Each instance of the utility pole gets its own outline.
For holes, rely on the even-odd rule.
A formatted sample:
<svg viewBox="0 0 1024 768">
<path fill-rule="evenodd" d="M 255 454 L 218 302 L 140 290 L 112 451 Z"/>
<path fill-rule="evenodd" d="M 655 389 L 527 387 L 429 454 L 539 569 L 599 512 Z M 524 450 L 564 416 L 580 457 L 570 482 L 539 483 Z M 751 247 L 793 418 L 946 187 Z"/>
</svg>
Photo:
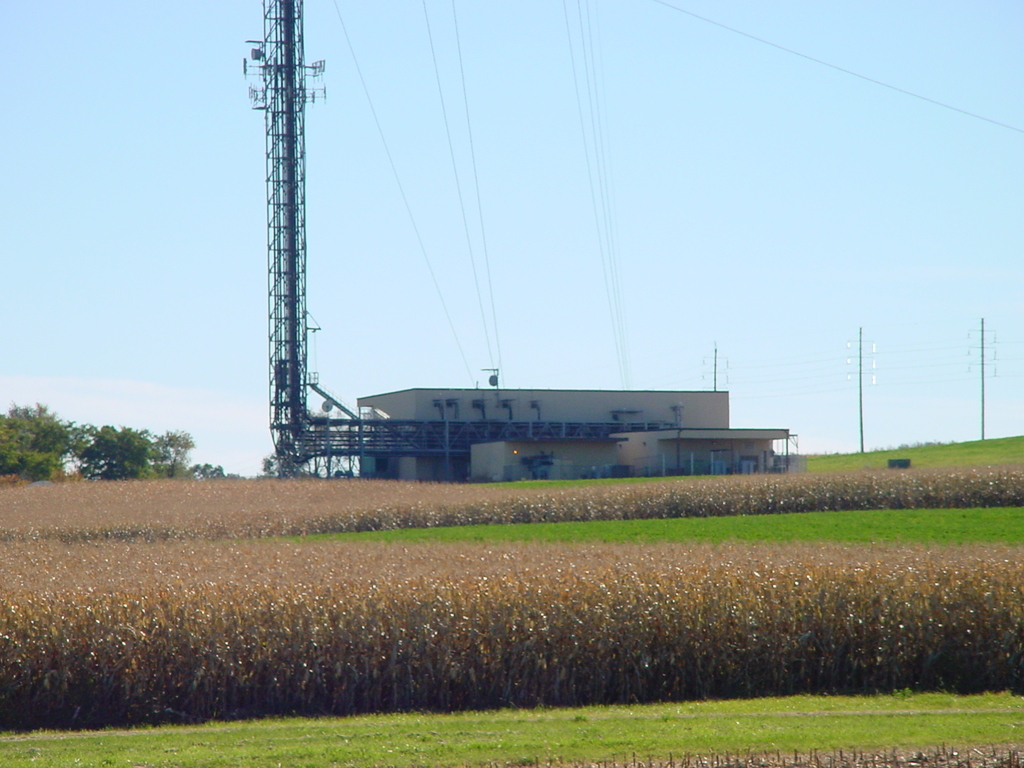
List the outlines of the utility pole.
<svg viewBox="0 0 1024 768">
<path fill-rule="evenodd" d="M 718 380 L 719 358 L 717 342 L 714 342 L 712 361 L 712 377 L 713 391 L 718 392 Z M 725 384 L 728 385 L 728 376 L 729 362 L 727 358 L 722 358 L 725 365 L 726 375 Z M 706 366 L 709 362 L 706 356 L 702 358 L 701 365 Z M 702 378 L 706 383 L 707 376 L 706 372 L 702 374 Z"/>
<path fill-rule="evenodd" d="M 985 322 L 983 317 L 980 324 L 980 355 L 981 359 L 980 368 L 980 400 L 981 440 L 985 440 Z"/>
<path fill-rule="evenodd" d="M 859 453 L 865 453 L 864 438 L 864 411 L 863 407 L 864 377 L 864 349 L 863 328 L 858 328 L 857 350 L 858 407 L 859 433 Z M 847 364 L 851 364 L 852 360 L 852 356 L 847 358 Z M 852 346 L 852 342 L 847 341 L 847 346 L 848 350 Z M 876 351 L 873 343 L 870 352 L 872 354 Z M 875 383 L 874 376 L 872 376 L 872 384 Z M 874 369 L 874 360 L 872 360 L 872 369 Z M 851 374 L 847 374 L 848 381 Z"/>
<path fill-rule="evenodd" d="M 980 399 L 980 440 L 986 440 L 986 377 L 990 375 L 997 376 L 996 362 L 997 354 L 995 349 L 996 335 L 991 328 L 986 327 L 985 319 L 981 317 L 979 330 L 969 332 L 969 339 L 973 338 L 974 334 L 978 333 L 979 371 Z M 969 349 L 969 354 L 973 356 L 974 348 L 972 343 Z M 973 369 L 968 366 L 968 374 Z"/>
<path fill-rule="evenodd" d="M 864 440 L 863 396 L 863 328 L 860 326 L 858 334 L 858 392 L 859 414 L 859 441 L 860 453 L 865 453 Z"/>
</svg>

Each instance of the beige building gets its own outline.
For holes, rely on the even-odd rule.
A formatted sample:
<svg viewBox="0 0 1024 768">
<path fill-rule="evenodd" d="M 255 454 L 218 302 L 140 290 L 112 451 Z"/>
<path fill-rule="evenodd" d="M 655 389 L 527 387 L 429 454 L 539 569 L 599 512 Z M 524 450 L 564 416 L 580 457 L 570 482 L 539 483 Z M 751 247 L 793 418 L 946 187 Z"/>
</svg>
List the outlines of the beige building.
<svg viewBox="0 0 1024 768">
<path fill-rule="evenodd" d="M 788 429 L 731 429 L 729 425 L 729 396 L 727 392 L 657 391 L 454 389 L 411 389 L 360 398 L 362 475 L 426 481 L 464 480 L 493 481 L 539 478 L 561 479 L 691 474 L 723 474 L 785 471 L 792 465 L 788 456 Z"/>
<path fill-rule="evenodd" d="M 675 425 L 682 423 L 695 428 L 727 428 L 729 420 L 729 400 L 727 392 L 676 392 L 654 391 L 458 389 L 411 389 L 361 398 L 358 402 L 361 408 L 374 408 L 393 419 L 411 420 L 488 421 L 564 423 L 601 423 L 647 425 Z"/>
</svg>

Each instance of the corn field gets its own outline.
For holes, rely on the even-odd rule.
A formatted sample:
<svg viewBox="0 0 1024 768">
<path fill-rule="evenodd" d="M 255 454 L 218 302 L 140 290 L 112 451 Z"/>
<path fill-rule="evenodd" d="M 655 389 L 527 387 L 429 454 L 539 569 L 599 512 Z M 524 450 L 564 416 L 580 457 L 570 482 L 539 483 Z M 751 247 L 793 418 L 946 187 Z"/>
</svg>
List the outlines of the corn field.
<svg viewBox="0 0 1024 768">
<path fill-rule="evenodd" d="M 429 545 L 248 542 L 82 543 L 9 542 L 0 547 L 0 728 L 59 728 L 190 721 L 290 713 L 314 715 L 623 703 L 810 693 L 864 693 L 911 689 L 968 692 L 1024 689 L 1024 549 L 1017 547 L 844 547 L 832 545 Z"/>
<path fill-rule="evenodd" d="M 66 541 L 248 538 L 402 528 L 487 524 L 738 515 L 836 510 L 1024 506 L 1024 466 L 790 475 L 737 476 L 545 488 L 520 488 L 497 485 L 416 484 L 392 481 L 243 480 L 233 481 L 134 481 L 114 483 L 71 482 L 47 487 L 0 488 L 0 541 L 52 539 Z"/>
</svg>

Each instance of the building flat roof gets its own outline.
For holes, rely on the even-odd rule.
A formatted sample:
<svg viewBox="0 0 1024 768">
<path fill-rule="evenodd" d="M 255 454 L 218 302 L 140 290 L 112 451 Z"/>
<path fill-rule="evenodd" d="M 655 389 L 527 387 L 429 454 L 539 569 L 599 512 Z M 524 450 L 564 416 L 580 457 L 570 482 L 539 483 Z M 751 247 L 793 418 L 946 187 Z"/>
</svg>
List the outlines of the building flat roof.
<svg viewBox="0 0 1024 768">
<path fill-rule="evenodd" d="M 661 440 L 694 439 L 745 439 L 749 440 L 764 439 L 786 439 L 790 434 L 788 429 L 729 428 L 724 429 L 673 428 L 642 432 L 626 432 L 613 434 L 609 437 L 625 439 L 632 434 L 642 434 L 646 437 Z"/>
<path fill-rule="evenodd" d="M 363 396 L 359 400 L 411 392 L 482 393 L 546 392 L 556 393 L 596 393 L 629 395 L 634 394 L 728 394 L 728 390 L 625 390 L 603 389 L 567 389 L 545 388 L 529 388 L 525 387 L 509 388 L 501 387 L 497 388 L 487 387 L 466 388 L 454 387 L 414 387 L 405 389 Z"/>
</svg>

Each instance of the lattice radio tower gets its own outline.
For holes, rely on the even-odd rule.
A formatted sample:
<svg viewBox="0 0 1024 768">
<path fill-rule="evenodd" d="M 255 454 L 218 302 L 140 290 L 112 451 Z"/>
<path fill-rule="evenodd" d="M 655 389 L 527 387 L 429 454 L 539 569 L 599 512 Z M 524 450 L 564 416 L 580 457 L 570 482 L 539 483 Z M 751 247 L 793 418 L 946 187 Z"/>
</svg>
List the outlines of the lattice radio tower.
<svg viewBox="0 0 1024 768">
<path fill-rule="evenodd" d="M 304 64 L 302 0 L 264 0 L 264 39 L 247 41 L 254 46 L 243 68 L 260 76 L 260 84 L 249 87 L 253 108 L 265 112 L 269 288 L 270 421 L 279 474 L 295 475 L 310 457 L 306 443 L 311 419 L 306 407 L 307 349 L 304 116 L 306 103 L 323 94 L 323 88 L 307 86 L 307 77 L 319 78 L 324 70 L 324 61 Z"/>
</svg>

